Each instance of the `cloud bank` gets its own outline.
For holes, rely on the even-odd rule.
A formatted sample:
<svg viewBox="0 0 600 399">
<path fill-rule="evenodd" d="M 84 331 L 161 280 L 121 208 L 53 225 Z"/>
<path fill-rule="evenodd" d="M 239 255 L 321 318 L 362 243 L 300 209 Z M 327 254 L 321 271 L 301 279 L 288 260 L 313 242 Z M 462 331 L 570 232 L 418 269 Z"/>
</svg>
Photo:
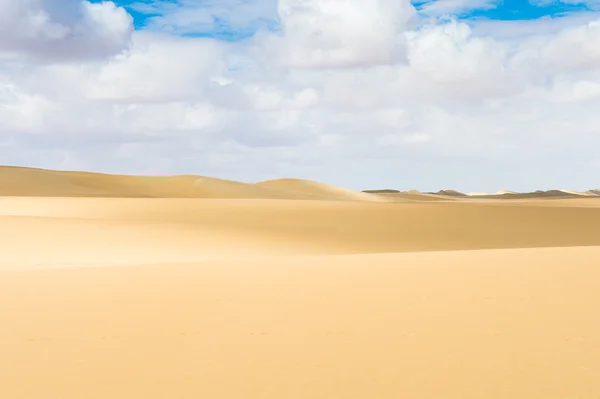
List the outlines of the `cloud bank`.
<svg viewBox="0 0 600 399">
<path fill-rule="evenodd" d="M 120 52 L 126 48 L 132 32 L 132 18 L 125 10 L 110 2 L 105 2 L 93 4 L 87 1 L 71 0 L 0 0 L 0 54 L 5 58 L 30 57 L 38 61 L 48 59 L 53 61 L 78 60 L 107 57 Z"/>
<path fill-rule="evenodd" d="M 513 21 L 510 35 L 503 24 L 458 21 L 454 19 L 421 19 L 408 0 L 305 0 L 253 1 L 266 20 L 277 19 L 277 30 L 258 23 L 262 15 L 239 16 L 236 0 L 204 5 L 193 1 L 136 5 L 138 11 L 154 7 L 146 29 L 133 31 L 131 18 L 124 9 L 110 2 L 23 0 L 18 8 L 13 0 L 0 0 L 0 156 L 2 163 L 126 173 L 194 173 L 251 181 L 287 176 L 304 177 L 360 189 L 384 187 L 431 190 L 449 187 L 467 191 L 523 190 L 564 187 L 583 190 L 599 185 L 597 176 L 600 116 L 600 18 L 592 14 L 545 21 Z M 260 29 L 250 38 L 234 41 L 176 35 L 204 21 L 209 25 L 220 20 L 240 29 Z M 185 10 L 196 11 L 184 18 Z"/>
</svg>

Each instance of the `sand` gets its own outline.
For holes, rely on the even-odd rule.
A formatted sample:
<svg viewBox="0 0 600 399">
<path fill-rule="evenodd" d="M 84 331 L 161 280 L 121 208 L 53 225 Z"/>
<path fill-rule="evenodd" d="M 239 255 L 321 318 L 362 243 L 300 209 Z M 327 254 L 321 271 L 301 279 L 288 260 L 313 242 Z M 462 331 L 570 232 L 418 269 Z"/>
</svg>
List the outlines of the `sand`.
<svg viewBox="0 0 600 399">
<path fill-rule="evenodd" d="M 219 262 L 44 270 L 3 273 L 0 282 L 0 297 L 2 322 L 1 397 L 62 399 L 81 398 L 347 398 L 596 398 L 600 393 L 598 366 L 600 359 L 600 321 L 596 315 L 600 300 L 597 288 L 599 248 L 470 251 L 382 255 L 361 255 L 263 261 Z"/>
<path fill-rule="evenodd" d="M 145 176 L 117 175 L 72 171 L 58 171 L 30 168 L 0 166 L 0 196 L 67 197 L 149 198 L 213 198 L 298 199 L 385 202 L 385 198 L 379 196 L 354 191 L 322 183 L 298 179 L 282 179 L 253 184 L 193 175 L 163 176 Z"/>
<path fill-rule="evenodd" d="M 564 190 L 559 190 L 568 194 L 572 194 L 582 196 L 597 196 L 598 194 L 593 191 L 595 190 L 582 191 L 578 191 L 570 190 L 562 189 Z"/>
<path fill-rule="evenodd" d="M 312 191 L 318 198 L 242 198 L 255 185 L 229 184 L 229 198 L 221 198 L 223 186 L 211 186 L 213 198 L 123 198 L 71 196 L 9 196 L 0 199 L 0 398 L 15 399 L 172 399 L 222 398 L 267 399 L 457 398 L 555 399 L 600 397 L 600 294 L 600 198 L 492 200 L 462 199 L 439 201 L 379 202 L 312 182 L 286 180 L 284 184 L 264 184 L 285 193 Z M 33 192 L 40 189 L 15 180 L 15 185 Z M 166 190 L 149 185 L 144 192 Z"/>
</svg>

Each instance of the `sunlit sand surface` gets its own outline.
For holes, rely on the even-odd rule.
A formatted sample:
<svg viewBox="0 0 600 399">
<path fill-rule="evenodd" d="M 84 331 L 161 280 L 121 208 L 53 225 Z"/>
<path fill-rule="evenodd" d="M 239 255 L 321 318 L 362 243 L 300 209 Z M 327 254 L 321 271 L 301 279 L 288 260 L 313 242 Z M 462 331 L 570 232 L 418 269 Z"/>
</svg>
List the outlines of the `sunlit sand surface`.
<svg viewBox="0 0 600 399">
<path fill-rule="evenodd" d="M 126 198 L 111 198 L 112 183 L 101 187 L 106 195 L 70 195 L 68 191 L 32 195 L 37 189 L 13 178 L 14 192 L 0 199 L 0 398 L 14 399 L 184 399 L 213 398 L 250 399 L 443 399 L 533 399 L 600 398 L 600 198 L 530 199 L 422 199 L 417 196 L 392 202 L 383 195 L 358 193 L 316 183 L 289 179 L 255 185 L 214 180 L 203 187 L 203 197 L 168 198 L 164 187 L 147 186 Z M 36 174 L 36 182 L 49 192 L 57 188 Z M 92 185 L 85 179 L 77 181 L 77 190 Z M 187 183 L 176 187 L 183 193 Z"/>
</svg>

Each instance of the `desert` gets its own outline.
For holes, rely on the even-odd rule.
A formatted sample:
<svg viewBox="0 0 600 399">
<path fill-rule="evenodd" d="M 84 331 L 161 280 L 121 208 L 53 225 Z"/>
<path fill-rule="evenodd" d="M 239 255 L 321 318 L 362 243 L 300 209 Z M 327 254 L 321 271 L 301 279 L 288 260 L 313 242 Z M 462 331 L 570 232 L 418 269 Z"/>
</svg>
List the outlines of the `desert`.
<svg viewBox="0 0 600 399">
<path fill-rule="evenodd" d="M 0 0 L 0 399 L 600 399 L 600 0 Z"/>
<path fill-rule="evenodd" d="M 591 398 L 599 396 L 600 320 L 595 315 L 600 304 L 598 260 L 600 256 L 600 197 L 574 194 L 507 198 L 394 192 L 362 193 L 300 179 L 289 179 L 253 184 L 190 176 L 170 177 L 121 176 L 7 167 L 0 168 L 0 317 L 3 327 L 0 331 L 0 397 L 13 399 L 146 398 L 399 398 Z"/>
</svg>

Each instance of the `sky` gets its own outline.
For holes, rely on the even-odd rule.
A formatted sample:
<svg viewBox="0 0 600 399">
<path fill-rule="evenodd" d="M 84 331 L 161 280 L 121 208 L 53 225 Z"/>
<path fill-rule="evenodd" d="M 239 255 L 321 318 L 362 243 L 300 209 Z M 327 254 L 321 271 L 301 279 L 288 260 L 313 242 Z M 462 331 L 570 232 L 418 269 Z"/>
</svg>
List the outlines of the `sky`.
<svg viewBox="0 0 600 399">
<path fill-rule="evenodd" d="M 600 186 L 600 0 L 443 0 L 411 2 L 407 0 L 0 0 L 0 164 L 130 174 L 196 174 L 249 182 L 285 177 L 305 178 L 355 189 L 379 188 L 477 191 L 563 189 L 585 190 Z"/>
</svg>

